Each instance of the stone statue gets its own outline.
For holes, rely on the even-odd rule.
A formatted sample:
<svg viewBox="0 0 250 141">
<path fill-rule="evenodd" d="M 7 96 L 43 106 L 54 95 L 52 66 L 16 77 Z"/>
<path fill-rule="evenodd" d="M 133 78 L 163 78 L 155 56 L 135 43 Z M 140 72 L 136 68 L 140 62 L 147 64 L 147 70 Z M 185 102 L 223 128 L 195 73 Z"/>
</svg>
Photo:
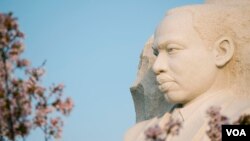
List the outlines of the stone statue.
<svg viewBox="0 0 250 141">
<path fill-rule="evenodd" d="M 125 137 L 125 141 L 147 141 L 145 134 L 146 129 L 154 125 L 158 125 L 162 130 L 170 119 L 180 120 L 183 123 L 178 136 L 168 136 L 167 141 L 181 141 L 186 140 L 191 141 L 206 141 L 210 140 L 206 134 L 208 127 L 207 116 L 206 111 L 212 106 L 217 106 L 221 108 L 221 113 L 230 118 L 230 121 L 234 121 L 242 114 L 250 113 L 250 93 L 249 89 L 250 81 L 250 0 L 209 0 L 204 4 L 180 7 L 170 10 L 163 19 L 157 28 L 154 34 L 154 39 L 152 47 L 157 57 L 153 65 L 153 70 L 156 75 L 156 79 L 158 83 L 159 88 L 168 102 L 175 104 L 181 104 L 183 107 L 175 108 L 173 111 L 165 113 L 162 117 L 158 117 L 138 123 L 128 131 Z"/>
<path fill-rule="evenodd" d="M 140 57 L 140 61 L 138 70 L 137 77 L 134 83 L 131 87 L 130 90 L 134 100 L 136 115 L 136 122 L 138 122 L 150 119 L 157 116 L 158 117 L 162 116 L 164 113 L 170 111 L 170 110 L 173 106 L 165 100 L 163 93 L 159 90 L 157 85 L 156 78 L 155 74 L 152 69 L 152 66 L 156 58 L 157 57 L 153 54 L 152 45 L 154 40 L 153 35 L 147 42 L 142 52 Z"/>
</svg>

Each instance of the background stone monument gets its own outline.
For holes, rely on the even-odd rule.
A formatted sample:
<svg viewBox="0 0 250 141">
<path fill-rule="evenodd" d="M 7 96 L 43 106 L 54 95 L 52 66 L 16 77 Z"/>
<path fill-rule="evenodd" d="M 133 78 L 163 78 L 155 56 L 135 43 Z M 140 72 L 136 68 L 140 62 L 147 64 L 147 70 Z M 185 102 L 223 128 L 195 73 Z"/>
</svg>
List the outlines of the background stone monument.
<svg viewBox="0 0 250 141">
<path fill-rule="evenodd" d="M 140 62 L 138 67 L 138 71 L 136 79 L 130 89 L 134 101 L 136 116 L 136 122 L 140 122 L 141 121 L 150 119 L 157 116 L 159 117 L 161 116 L 168 111 L 173 107 L 173 105 L 168 103 L 165 99 L 163 94 L 162 94 L 158 88 L 155 75 L 152 69 L 152 66 L 156 58 L 157 57 L 153 54 L 152 45 L 154 39 L 152 35 L 146 43 L 140 57 Z"/>
</svg>

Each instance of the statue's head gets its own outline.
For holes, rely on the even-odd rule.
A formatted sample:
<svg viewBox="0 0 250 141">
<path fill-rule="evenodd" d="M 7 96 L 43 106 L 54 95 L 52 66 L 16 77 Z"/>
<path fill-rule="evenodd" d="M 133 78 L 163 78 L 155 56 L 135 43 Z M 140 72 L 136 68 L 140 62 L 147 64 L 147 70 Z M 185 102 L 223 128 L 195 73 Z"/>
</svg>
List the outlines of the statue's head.
<svg viewBox="0 0 250 141">
<path fill-rule="evenodd" d="M 250 52 L 249 44 L 250 42 L 250 10 L 249 6 L 225 4 L 205 4 L 203 5 L 188 6 L 174 9 L 168 12 L 156 30 L 154 36 L 154 43 L 153 48 L 157 57 L 153 69 L 157 76 L 160 90 L 165 93 L 166 98 L 171 102 L 186 104 L 202 94 L 211 93 L 225 89 L 249 84 L 250 57 L 248 57 Z"/>
</svg>

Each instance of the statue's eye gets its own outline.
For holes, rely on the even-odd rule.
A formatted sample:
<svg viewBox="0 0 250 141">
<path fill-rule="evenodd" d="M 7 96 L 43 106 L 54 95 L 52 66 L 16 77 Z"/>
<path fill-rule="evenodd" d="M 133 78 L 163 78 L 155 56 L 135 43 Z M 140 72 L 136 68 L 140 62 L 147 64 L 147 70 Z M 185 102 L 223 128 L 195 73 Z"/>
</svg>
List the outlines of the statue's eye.
<svg viewBox="0 0 250 141">
<path fill-rule="evenodd" d="M 153 53 L 155 56 L 158 56 L 159 52 L 157 48 L 153 46 L 152 45 Z"/>
<path fill-rule="evenodd" d="M 174 44 L 169 44 L 166 48 L 167 53 L 171 54 L 175 53 L 182 48 L 180 45 Z"/>
<path fill-rule="evenodd" d="M 177 50 L 177 48 L 173 48 L 169 47 L 171 48 L 167 48 L 167 52 L 170 53 L 172 53 Z"/>
<path fill-rule="evenodd" d="M 167 52 L 171 52 L 174 51 L 174 48 L 169 48 L 168 47 Z"/>
<path fill-rule="evenodd" d="M 159 50 L 153 49 L 153 54 L 156 56 L 158 56 L 159 52 L 157 51 Z"/>
</svg>

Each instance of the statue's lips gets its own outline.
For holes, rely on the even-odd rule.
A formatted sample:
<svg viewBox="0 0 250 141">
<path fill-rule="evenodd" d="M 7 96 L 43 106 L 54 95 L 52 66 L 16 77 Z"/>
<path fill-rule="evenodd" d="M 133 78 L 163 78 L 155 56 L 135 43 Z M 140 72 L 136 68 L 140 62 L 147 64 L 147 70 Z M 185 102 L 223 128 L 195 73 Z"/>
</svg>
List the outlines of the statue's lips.
<svg viewBox="0 0 250 141">
<path fill-rule="evenodd" d="M 172 89 L 175 84 L 174 80 L 170 77 L 165 75 L 166 76 L 161 75 L 160 77 L 160 75 L 156 77 L 158 84 L 158 88 L 159 86 L 160 91 L 165 92 L 166 92 Z"/>
<path fill-rule="evenodd" d="M 172 80 L 171 82 L 167 82 L 160 84 L 159 84 L 158 88 L 159 88 L 161 92 L 167 92 L 173 89 L 173 88 L 175 84 Z"/>
<path fill-rule="evenodd" d="M 160 85 L 164 83 L 170 82 L 174 82 L 174 80 L 170 77 L 166 75 L 160 75 L 156 77 L 157 81 L 159 84 Z"/>
</svg>

